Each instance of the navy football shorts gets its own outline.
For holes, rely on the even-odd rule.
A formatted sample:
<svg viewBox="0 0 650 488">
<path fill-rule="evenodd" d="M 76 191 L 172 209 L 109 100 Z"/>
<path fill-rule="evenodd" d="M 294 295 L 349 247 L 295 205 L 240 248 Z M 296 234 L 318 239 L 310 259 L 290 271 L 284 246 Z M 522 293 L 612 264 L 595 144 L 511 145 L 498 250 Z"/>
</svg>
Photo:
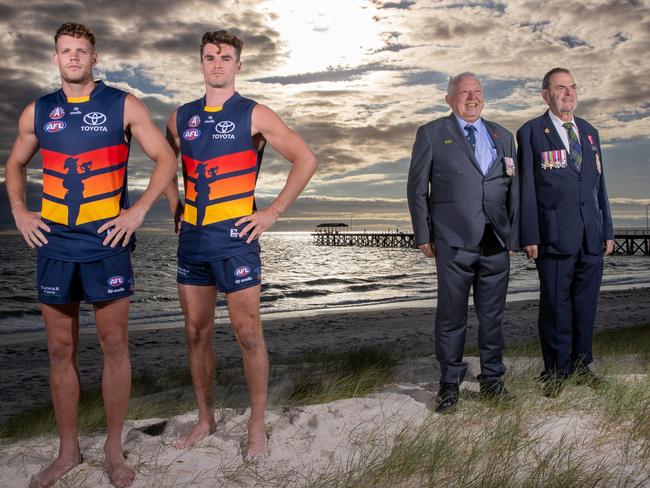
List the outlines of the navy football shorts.
<svg viewBox="0 0 650 488">
<path fill-rule="evenodd" d="M 178 256 L 177 281 L 180 284 L 207 286 L 215 286 L 220 292 L 229 293 L 261 284 L 261 264 L 259 248 L 255 247 L 246 252 L 223 260 L 193 262 Z"/>
<path fill-rule="evenodd" d="M 70 262 L 53 259 L 39 255 L 37 269 L 37 282 L 39 302 L 47 304 L 66 304 L 71 302 L 84 300 L 88 303 L 108 301 L 114 300 L 132 295 L 134 290 L 134 279 L 131 264 L 130 252 L 126 250 L 102 260 L 90 262 Z"/>
</svg>

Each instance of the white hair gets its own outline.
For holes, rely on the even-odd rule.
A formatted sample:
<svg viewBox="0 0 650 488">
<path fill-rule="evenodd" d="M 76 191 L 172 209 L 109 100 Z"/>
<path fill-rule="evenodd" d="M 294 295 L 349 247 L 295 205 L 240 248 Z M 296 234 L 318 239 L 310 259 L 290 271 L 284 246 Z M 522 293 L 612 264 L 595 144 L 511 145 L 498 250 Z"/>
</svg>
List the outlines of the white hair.
<svg viewBox="0 0 650 488">
<path fill-rule="evenodd" d="M 455 88 L 458 83 L 463 80 L 469 78 L 474 79 L 480 83 L 480 81 L 474 73 L 470 72 L 463 72 L 455 76 L 450 77 L 447 88 L 447 95 L 452 95 Z"/>
</svg>

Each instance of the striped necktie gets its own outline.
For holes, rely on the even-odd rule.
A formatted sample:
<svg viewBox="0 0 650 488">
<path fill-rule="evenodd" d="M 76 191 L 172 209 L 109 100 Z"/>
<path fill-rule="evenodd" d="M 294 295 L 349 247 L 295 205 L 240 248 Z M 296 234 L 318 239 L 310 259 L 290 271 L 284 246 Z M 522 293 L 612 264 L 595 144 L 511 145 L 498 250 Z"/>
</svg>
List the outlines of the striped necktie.
<svg viewBox="0 0 650 488">
<path fill-rule="evenodd" d="M 467 132 L 467 134 L 466 138 L 474 151 L 476 150 L 476 142 L 475 131 L 478 129 L 472 125 L 471 124 L 467 124 L 464 128 Z"/>
<path fill-rule="evenodd" d="M 573 129 L 573 125 L 571 122 L 563 123 L 563 125 L 567 131 L 569 140 L 570 152 L 570 156 L 574 163 L 575 168 L 580 171 L 582 160 L 582 152 L 580 143 L 578 138 L 576 134 Z"/>
</svg>

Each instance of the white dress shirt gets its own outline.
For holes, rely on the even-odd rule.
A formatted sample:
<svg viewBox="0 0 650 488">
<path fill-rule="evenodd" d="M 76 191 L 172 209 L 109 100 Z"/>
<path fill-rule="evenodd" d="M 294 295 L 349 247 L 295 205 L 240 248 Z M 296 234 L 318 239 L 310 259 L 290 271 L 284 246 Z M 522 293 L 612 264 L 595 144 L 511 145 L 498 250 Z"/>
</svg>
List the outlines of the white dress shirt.
<svg viewBox="0 0 650 488">
<path fill-rule="evenodd" d="M 571 150 L 567 130 L 563 125 L 565 122 L 563 121 L 550 110 L 549 109 L 549 114 L 552 121 L 569 155 Z M 580 136 L 575 120 L 572 115 L 571 122 L 575 133 L 580 141 Z"/>
</svg>

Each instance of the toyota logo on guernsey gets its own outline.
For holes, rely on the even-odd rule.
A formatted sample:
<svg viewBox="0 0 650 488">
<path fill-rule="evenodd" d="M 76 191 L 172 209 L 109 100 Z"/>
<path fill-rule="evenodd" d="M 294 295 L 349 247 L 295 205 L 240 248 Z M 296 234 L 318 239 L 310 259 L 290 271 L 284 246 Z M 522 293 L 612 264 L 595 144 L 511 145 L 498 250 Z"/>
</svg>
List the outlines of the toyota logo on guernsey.
<svg viewBox="0 0 650 488">
<path fill-rule="evenodd" d="M 186 130 L 183 134 L 183 138 L 186 140 L 191 141 L 197 139 L 201 134 L 201 133 L 200 129 L 196 128 L 191 128 Z"/>
<path fill-rule="evenodd" d="M 94 132 L 108 132 L 107 128 L 103 125 L 107 119 L 106 115 L 100 112 L 91 112 L 83 116 L 84 123 L 89 125 L 81 126 L 81 130 L 85 132 L 93 131 Z"/>
<path fill-rule="evenodd" d="M 56 120 L 54 121 L 50 121 L 46 123 L 44 127 L 44 131 L 50 133 L 56 133 L 62 131 L 66 128 L 66 124 L 64 121 L 60 120 Z"/>
<path fill-rule="evenodd" d="M 212 137 L 214 139 L 235 139 L 235 135 L 231 133 L 235 130 L 235 123 L 231 121 L 221 121 L 215 124 L 215 130 L 216 134 L 213 134 Z"/>
<path fill-rule="evenodd" d="M 62 118 L 65 114 L 64 108 L 60 107 L 56 107 L 49 113 L 49 118 L 54 119 L 58 119 Z"/>
</svg>

